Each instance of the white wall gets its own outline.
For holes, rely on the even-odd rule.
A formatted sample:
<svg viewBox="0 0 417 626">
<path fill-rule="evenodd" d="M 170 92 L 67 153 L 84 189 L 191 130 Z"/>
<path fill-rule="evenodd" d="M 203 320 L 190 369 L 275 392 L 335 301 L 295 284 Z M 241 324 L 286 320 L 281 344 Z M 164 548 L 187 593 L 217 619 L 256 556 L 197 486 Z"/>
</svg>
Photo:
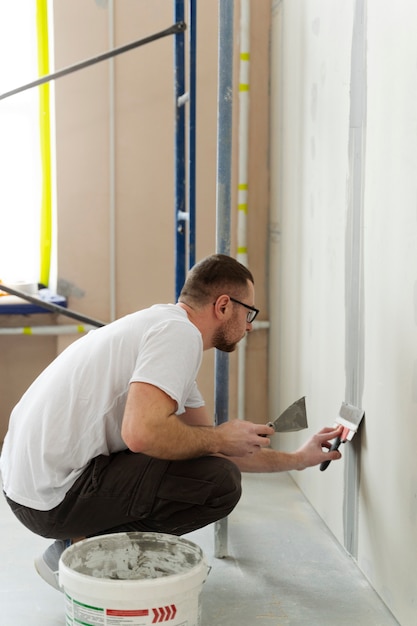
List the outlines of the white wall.
<svg viewBox="0 0 417 626">
<path fill-rule="evenodd" d="M 271 265 L 270 383 L 279 379 L 279 385 L 271 385 L 271 413 L 275 413 L 301 395 L 306 394 L 311 432 L 333 422 L 343 400 L 362 406 L 366 413 L 359 437 L 343 448 L 344 460 L 322 473 L 316 468 L 293 476 L 341 543 L 347 548 L 402 626 L 417 624 L 417 474 L 416 433 L 417 371 L 416 365 L 417 281 L 417 117 L 415 105 L 417 98 L 417 6 L 408 0 L 399 0 L 395 5 L 384 0 L 284 0 L 272 2 L 272 36 Z M 279 443 L 290 448 L 305 440 L 305 433 L 284 438 Z"/>
</svg>

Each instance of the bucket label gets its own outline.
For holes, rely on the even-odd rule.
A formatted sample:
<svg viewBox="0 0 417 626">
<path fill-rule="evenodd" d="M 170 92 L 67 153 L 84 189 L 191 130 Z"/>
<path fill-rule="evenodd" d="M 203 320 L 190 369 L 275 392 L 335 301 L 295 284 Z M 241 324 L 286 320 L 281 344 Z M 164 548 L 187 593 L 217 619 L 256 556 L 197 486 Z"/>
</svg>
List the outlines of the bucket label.
<svg viewBox="0 0 417 626">
<path fill-rule="evenodd" d="M 66 594 L 66 610 L 67 626 L 105 626 L 105 610 L 102 608 L 90 606 L 74 600 Z"/>
<path fill-rule="evenodd" d="M 148 616 L 149 612 L 147 609 L 143 610 L 114 609 L 113 609 L 106 609 L 106 626 L 123 626 L 132 625 L 137 626 L 147 623 L 143 621 L 143 617 Z"/>
<path fill-rule="evenodd" d="M 147 609 L 115 609 L 96 607 L 82 603 L 72 598 L 66 593 L 66 626 L 147 626 L 150 624 L 157 624 L 166 623 L 168 626 L 188 626 L 188 620 L 179 622 L 172 622 L 175 618 L 177 614 L 177 608 L 175 604 Z M 170 621 L 171 625 L 167 624 Z"/>
<path fill-rule="evenodd" d="M 172 605 L 163 607 L 155 608 L 152 609 L 154 619 L 152 623 L 159 623 L 174 619 L 177 612 L 176 606 L 173 603 Z"/>
</svg>

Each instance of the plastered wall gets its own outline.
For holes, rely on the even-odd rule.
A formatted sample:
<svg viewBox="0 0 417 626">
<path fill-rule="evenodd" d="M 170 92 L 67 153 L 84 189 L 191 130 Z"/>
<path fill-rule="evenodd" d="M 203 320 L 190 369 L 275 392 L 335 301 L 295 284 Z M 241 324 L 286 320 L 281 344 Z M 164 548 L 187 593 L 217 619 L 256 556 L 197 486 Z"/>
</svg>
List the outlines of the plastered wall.
<svg viewBox="0 0 417 626">
<path fill-rule="evenodd" d="M 415 173 L 417 166 L 417 120 L 414 109 L 417 87 L 417 46 L 414 33 L 417 14 L 414 4 L 403 0 L 393 5 L 384 1 L 283 0 L 272 2 L 271 107 L 271 163 L 270 286 L 271 310 L 270 379 L 280 380 L 276 390 L 271 387 L 271 411 L 280 409 L 300 395 L 306 395 L 311 431 L 332 422 L 344 400 L 365 408 L 365 419 L 358 437 L 343 449 L 344 459 L 321 473 L 315 468 L 293 476 L 333 532 L 350 553 L 402 626 L 413 626 L 417 620 L 417 551 L 416 356 L 417 187 Z M 305 435 L 292 435 L 279 443 L 290 448 L 304 441 Z"/>
<path fill-rule="evenodd" d="M 70 308 L 105 322 L 110 321 L 113 307 L 116 318 L 152 303 L 174 301 L 174 126 L 173 37 L 168 37 L 117 57 L 114 62 L 114 91 L 111 90 L 110 64 L 105 62 L 55 81 L 56 146 L 57 272 L 60 292 L 67 296 Z M 262 309 L 260 319 L 267 319 L 267 252 L 269 105 L 269 38 L 270 0 L 256 0 L 252 4 L 251 121 L 249 144 L 249 196 L 248 233 L 249 263 L 255 277 L 258 307 Z M 197 260 L 215 251 L 217 118 L 218 2 L 197 3 Z M 54 49 L 55 69 L 67 67 L 111 49 L 108 3 L 91 0 L 56 0 L 53 4 Z M 54 357 L 74 339 L 74 335 L 44 338 L 0 338 L 0 381 L 12 380 L 12 384 L 2 387 L 2 402 L 0 408 L 0 440 L 6 431 L 10 410 L 33 379 Z M 172 0 L 118 0 L 114 3 L 113 46 L 121 46 L 166 28 L 174 22 Z M 260 330 L 248 339 L 245 391 L 245 411 L 252 420 L 265 422 L 269 419 L 267 401 L 267 330 Z M 232 255 L 236 248 L 237 129 L 238 109 L 239 3 L 235 3 L 236 35 L 235 39 L 236 69 L 233 111 Z M 213 353 L 206 353 L 199 381 L 210 410 L 214 407 Z M 237 370 L 236 355 L 230 355 L 230 415 L 236 414 Z M 115 147 L 111 149 L 111 122 L 114 126 Z M 111 284 L 111 275 L 115 277 L 113 298 Z M 114 157 L 114 179 L 110 167 Z M 114 196 L 114 214 L 110 207 Z"/>
</svg>

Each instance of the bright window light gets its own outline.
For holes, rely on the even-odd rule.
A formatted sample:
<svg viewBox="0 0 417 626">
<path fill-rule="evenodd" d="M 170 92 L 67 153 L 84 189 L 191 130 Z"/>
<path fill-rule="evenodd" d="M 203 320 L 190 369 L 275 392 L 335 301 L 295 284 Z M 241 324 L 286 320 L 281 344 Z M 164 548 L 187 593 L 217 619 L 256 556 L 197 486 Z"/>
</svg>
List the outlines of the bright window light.
<svg viewBox="0 0 417 626">
<path fill-rule="evenodd" d="M 33 88 L 0 101 L 0 278 L 5 284 L 19 281 L 38 282 L 40 271 L 40 238 L 41 194 L 41 166 L 39 120 L 39 97 L 37 88 Z M 7 0 L 0 0 L 0 94 L 35 80 L 38 75 L 37 57 L 36 0 L 21 0 L 14 2 Z"/>
</svg>

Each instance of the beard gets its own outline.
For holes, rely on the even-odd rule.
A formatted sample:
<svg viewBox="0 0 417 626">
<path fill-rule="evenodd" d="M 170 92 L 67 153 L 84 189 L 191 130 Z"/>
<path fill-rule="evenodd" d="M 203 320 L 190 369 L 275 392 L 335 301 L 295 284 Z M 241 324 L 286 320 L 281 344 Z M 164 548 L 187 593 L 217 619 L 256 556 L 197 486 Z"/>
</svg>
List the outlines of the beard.
<svg viewBox="0 0 417 626">
<path fill-rule="evenodd" d="M 236 348 L 238 341 L 230 341 L 227 337 L 228 331 L 230 328 L 230 326 L 226 324 L 226 325 L 218 329 L 215 334 L 213 338 L 213 346 L 219 350 L 228 353 L 233 352 Z"/>
</svg>

